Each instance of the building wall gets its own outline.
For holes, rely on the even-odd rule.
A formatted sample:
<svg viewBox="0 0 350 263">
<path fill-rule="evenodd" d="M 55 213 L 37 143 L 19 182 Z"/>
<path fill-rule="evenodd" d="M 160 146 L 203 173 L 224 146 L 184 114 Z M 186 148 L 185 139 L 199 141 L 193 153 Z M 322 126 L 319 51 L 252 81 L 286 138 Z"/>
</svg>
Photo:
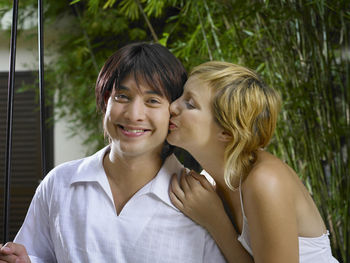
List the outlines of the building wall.
<svg viewBox="0 0 350 263">
<path fill-rule="evenodd" d="M 82 144 L 82 140 L 81 136 L 77 137 L 71 137 L 68 127 L 67 120 L 61 119 L 63 120 L 56 120 L 54 124 L 54 166 L 67 161 L 84 157 L 87 149 Z M 34 71 L 38 71 L 38 52 L 36 32 L 35 33 L 36 28 L 26 30 L 19 35 L 17 40 L 16 61 L 16 71 L 26 71 L 30 70 Z M 9 70 L 10 41 L 8 32 L 0 29 L 0 72 L 8 72 Z M 2 19 L 1 24 L 2 29 L 4 29 L 4 25 L 9 24 Z M 46 43 L 47 38 L 51 37 L 47 34 L 45 34 L 48 30 L 44 33 L 45 38 L 44 43 Z M 48 61 L 49 58 L 45 56 L 43 61 Z M 7 20 L 12 18 L 7 16 Z"/>
</svg>

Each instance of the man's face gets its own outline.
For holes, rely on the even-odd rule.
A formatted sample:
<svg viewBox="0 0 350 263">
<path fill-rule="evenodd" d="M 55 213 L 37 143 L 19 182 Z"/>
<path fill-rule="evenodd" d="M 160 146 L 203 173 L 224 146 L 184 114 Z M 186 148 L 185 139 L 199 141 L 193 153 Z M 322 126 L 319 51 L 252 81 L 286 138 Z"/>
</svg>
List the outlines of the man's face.
<svg viewBox="0 0 350 263">
<path fill-rule="evenodd" d="M 104 119 L 104 128 L 111 140 L 111 146 L 119 156 L 127 156 L 154 155 L 159 157 L 166 137 L 168 132 L 169 118 L 169 101 L 160 94 L 157 93 L 141 80 L 138 86 L 132 74 L 122 81 L 118 90 L 115 89 L 108 100 L 106 112 Z"/>
</svg>

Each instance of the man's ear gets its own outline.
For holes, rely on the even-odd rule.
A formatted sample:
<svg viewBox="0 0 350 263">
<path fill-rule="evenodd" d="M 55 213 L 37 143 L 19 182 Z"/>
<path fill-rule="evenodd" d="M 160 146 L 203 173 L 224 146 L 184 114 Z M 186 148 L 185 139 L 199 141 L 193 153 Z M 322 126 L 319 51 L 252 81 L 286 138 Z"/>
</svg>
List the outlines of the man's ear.
<svg viewBox="0 0 350 263">
<path fill-rule="evenodd" d="M 230 134 L 226 131 L 222 129 L 218 134 L 218 137 L 219 141 L 224 142 L 228 142 L 232 140 L 232 135 Z"/>
</svg>

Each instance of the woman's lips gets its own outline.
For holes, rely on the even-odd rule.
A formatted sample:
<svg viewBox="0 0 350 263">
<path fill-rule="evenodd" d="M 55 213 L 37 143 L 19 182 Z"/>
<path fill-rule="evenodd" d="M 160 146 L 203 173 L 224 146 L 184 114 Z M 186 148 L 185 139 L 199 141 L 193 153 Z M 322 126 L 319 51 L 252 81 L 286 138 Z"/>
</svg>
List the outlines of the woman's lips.
<svg viewBox="0 0 350 263">
<path fill-rule="evenodd" d="M 171 121 L 169 121 L 169 130 L 173 130 L 177 128 L 177 125 L 175 124 Z"/>
</svg>

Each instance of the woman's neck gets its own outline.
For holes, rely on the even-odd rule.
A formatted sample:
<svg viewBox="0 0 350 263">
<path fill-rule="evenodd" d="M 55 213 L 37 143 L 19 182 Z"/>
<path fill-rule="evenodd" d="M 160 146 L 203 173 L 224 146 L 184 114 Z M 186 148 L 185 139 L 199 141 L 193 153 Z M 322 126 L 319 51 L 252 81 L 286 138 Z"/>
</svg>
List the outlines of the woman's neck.
<svg viewBox="0 0 350 263">
<path fill-rule="evenodd" d="M 211 177 L 215 180 L 217 187 L 222 188 L 226 186 L 224 178 L 224 151 L 222 150 L 212 149 L 214 150 L 206 151 L 198 151 L 198 153 L 192 153 L 193 157 L 198 161 L 201 166 L 206 172 L 210 174 Z"/>
</svg>

